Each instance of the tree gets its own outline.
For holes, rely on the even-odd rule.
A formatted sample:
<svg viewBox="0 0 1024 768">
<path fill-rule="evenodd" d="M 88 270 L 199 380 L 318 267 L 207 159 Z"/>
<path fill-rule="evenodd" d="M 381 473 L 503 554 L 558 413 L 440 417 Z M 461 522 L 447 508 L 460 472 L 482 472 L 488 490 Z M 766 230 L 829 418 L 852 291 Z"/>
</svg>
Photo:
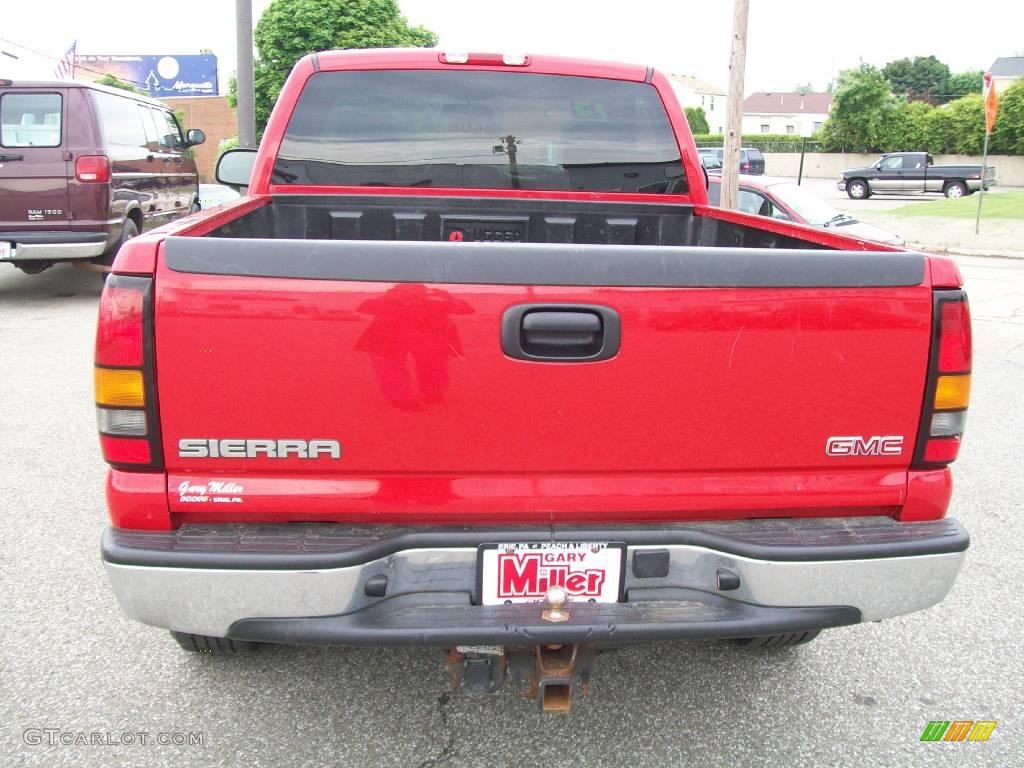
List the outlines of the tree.
<svg viewBox="0 0 1024 768">
<path fill-rule="evenodd" d="M 909 101 L 920 100 L 935 104 L 941 96 L 949 91 L 950 68 L 933 56 L 926 57 L 902 58 L 888 63 L 882 70 L 882 74 L 889 83 L 893 93 L 906 96 Z"/>
<path fill-rule="evenodd" d="M 703 107 L 685 107 L 684 110 L 692 134 L 710 134 L 710 128 Z"/>
<path fill-rule="evenodd" d="M 311 52 L 334 49 L 405 47 L 430 47 L 437 44 L 437 35 L 422 26 L 411 27 L 401 14 L 396 0 L 273 0 L 260 17 L 253 34 L 258 56 L 254 68 L 255 107 L 257 132 L 261 134 L 287 76 L 298 59 Z M 229 100 L 235 104 L 235 88 L 230 88 Z"/>
<path fill-rule="evenodd" d="M 990 150 L 996 153 L 1007 154 L 1024 155 L 1024 79 L 1020 79 L 999 95 L 999 106 L 991 140 Z"/>
<path fill-rule="evenodd" d="M 858 68 L 843 71 L 840 75 L 830 114 L 822 129 L 821 138 L 827 151 L 844 151 L 867 152 L 881 151 L 889 142 L 890 122 L 897 107 L 897 102 L 890 90 L 890 85 L 877 68 L 863 63 Z"/>
<path fill-rule="evenodd" d="M 950 100 L 975 93 L 981 93 L 983 89 L 983 74 L 982 70 L 977 70 L 958 73 L 951 76 L 948 83 L 946 97 Z"/>
<path fill-rule="evenodd" d="M 923 124 L 926 150 L 934 154 L 961 154 L 978 155 L 982 154 L 984 135 L 984 109 L 982 95 L 978 93 L 969 95 L 933 109 L 924 117 Z"/>
<path fill-rule="evenodd" d="M 131 83 L 121 80 L 112 74 L 107 73 L 95 80 L 96 84 L 123 90 L 135 93 L 144 93 L 146 92 L 136 87 Z"/>
<path fill-rule="evenodd" d="M 886 151 L 924 151 L 927 147 L 927 132 L 924 124 L 929 115 L 936 109 L 926 102 L 916 101 L 912 102 L 900 101 L 893 112 L 889 125 L 885 144 L 882 148 Z"/>
<path fill-rule="evenodd" d="M 814 89 L 813 84 L 809 82 L 801 85 L 796 86 L 794 90 L 797 93 L 804 94 L 813 93 Z"/>
</svg>

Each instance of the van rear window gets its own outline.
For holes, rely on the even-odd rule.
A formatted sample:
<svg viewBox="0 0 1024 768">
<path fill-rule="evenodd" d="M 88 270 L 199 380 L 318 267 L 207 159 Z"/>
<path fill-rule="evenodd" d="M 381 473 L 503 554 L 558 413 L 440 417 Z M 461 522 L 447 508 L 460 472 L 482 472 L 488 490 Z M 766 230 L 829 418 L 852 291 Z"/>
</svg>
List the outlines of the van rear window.
<svg viewBox="0 0 1024 768">
<path fill-rule="evenodd" d="M 55 93 L 5 93 L 0 98 L 0 145 L 7 147 L 58 147 L 62 143 L 61 134 L 62 95 Z"/>
<path fill-rule="evenodd" d="M 594 78 L 522 73 L 442 70 L 321 72 L 311 77 L 301 95 L 283 138 L 273 174 L 273 183 L 284 184 L 562 190 L 658 193 L 684 193 L 688 191 L 674 134 L 656 89 L 649 84 Z"/>
</svg>

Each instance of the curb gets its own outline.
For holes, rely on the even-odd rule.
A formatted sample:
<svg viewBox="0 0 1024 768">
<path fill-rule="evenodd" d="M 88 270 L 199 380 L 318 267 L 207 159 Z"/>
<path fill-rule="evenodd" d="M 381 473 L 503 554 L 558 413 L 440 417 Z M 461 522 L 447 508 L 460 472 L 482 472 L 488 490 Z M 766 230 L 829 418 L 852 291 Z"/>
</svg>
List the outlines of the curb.
<svg viewBox="0 0 1024 768">
<path fill-rule="evenodd" d="M 914 247 L 927 253 L 933 253 L 937 255 L 953 256 L 982 257 L 1016 260 L 1024 260 L 1024 252 L 1019 251 L 1011 252 L 997 252 L 982 250 L 960 249 L 953 249 L 946 247 L 930 247 L 914 243 Z"/>
</svg>

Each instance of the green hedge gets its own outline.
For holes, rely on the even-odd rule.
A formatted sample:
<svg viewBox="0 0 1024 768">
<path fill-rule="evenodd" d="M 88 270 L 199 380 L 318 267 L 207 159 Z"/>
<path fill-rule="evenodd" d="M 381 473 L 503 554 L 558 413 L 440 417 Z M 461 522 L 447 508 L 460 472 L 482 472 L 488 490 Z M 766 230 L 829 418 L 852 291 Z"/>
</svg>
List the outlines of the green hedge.
<svg viewBox="0 0 1024 768">
<path fill-rule="evenodd" d="M 918 101 L 908 102 L 892 96 L 874 112 L 874 122 L 880 127 L 869 144 L 848 137 L 862 135 L 851 128 L 869 121 L 864 111 L 856 112 L 843 119 L 833 113 L 826 122 L 821 137 L 824 151 L 857 152 L 927 151 L 933 154 L 981 155 L 983 147 L 985 131 L 983 98 L 981 94 L 971 94 L 937 106 Z M 999 95 L 999 108 L 988 151 L 993 154 L 1024 155 L 1024 80 L 1019 80 Z"/>
<path fill-rule="evenodd" d="M 789 134 L 752 134 L 742 136 L 742 146 L 758 148 L 763 152 L 799 152 L 803 141 L 802 137 Z M 720 134 L 694 134 L 694 140 L 699 148 L 715 148 L 724 146 L 724 136 Z M 817 152 L 822 151 L 815 136 L 806 139 L 805 152 Z"/>
</svg>

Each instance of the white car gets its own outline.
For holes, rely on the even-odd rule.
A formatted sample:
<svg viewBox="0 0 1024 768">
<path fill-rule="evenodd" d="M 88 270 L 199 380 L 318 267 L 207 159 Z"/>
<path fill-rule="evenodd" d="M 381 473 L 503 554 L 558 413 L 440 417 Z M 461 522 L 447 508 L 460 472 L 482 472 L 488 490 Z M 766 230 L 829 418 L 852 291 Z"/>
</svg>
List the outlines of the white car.
<svg viewBox="0 0 1024 768">
<path fill-rule="evenodd" d="M 873 225 L 861 221 L 835 208 L 803 187 L 787 179 L 764 177 L 753 179 L 744 175 L 740 180 L 739 197 L 739 209 L 744 212 L 824 228 L 841 230 L 842 234 L 892 245 L 905 245 L 904 239 Z M 721 180 L 719 175 L 711 175 L 709 179 L 708 195 L 710 204 L 720 205 Z"/>
</svg>

